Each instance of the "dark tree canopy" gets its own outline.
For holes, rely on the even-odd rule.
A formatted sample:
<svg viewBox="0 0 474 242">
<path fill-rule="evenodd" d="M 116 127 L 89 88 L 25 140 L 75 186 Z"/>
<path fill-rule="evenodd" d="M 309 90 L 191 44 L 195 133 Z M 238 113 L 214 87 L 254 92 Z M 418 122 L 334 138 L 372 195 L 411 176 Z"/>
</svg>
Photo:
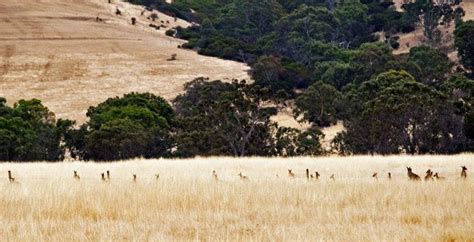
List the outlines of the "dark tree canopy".
<svg viewBox="0 0 474 242">
<path fill-rule="evenodd" d="M 0 98 L 0 160 L 5 161 L 59 161 L 64 158 L 65 150 L 61 143 L 64 131 L 70 126 L 71 121 L 61 120 L 56 121 L 53 113 L 49 111 L 46 107 L 42 105 L 40 100 L 35 99 L 29 100 L 20 100 L 11 107 L 7 106 L 5 98 Z"/>
<path fill-rule="evenodd" d="M 70 147 L 72 156 L 87 160 L 113 160 L 128 159 L 138 157 L 160 157 L 169 155 L 172 147 L 172 140 L 170 136 L 170 132 L 174 117 L 174 112 L 170 105 L 162 98 L 149 93 L 131 93 L 123 96 L 109 99 L 95 107 L 90 107 L 87 113 L 89 121 L 78 129 L 69 131 L 66 136 L 66 143 Z"/>
<path fill-rule="evenodd" d="M 178 153 L 183 156 L 208 155 L 230 155 L 234 156 L 267 155 L 272 154 L 273 140 L 271 130 L 274 125 L 270 120 L 270 116 L 276 112 L 275 108 L 265 108 L 260 106 L 264 90 L 246 85 L 244 82 L 223 83 L 219 81 L 207 82 L 201 78 L 189 83 L 185 86 L 186 93 L 177 97 L 174 101 L 180 126 L 177 135 Z"/>
<path fill-rule="evenodd" d="M 378 153 L 382 154 L 405 153 L 453 153 L 463 149 L 465 141 L 465 136 L 462 117 L 456 114 L 453 104 L 448 100 L 448 96 L 430 87 L 418 82 L 411 76 L 402 72 L 391 71 L 380 76 L 359 88 L 358 96 L 347 97 L 358 104 L 354 113 L 345 123 L 347 130 L 340 135 L 337 140 L 339 148 L 349 153 Z"/>
<path fill-rule="evenodd" d="M 470 71 L 471 76 L 473 75 L 474 71 L 474 21 L 470 19 L 469 21 L 463 22 L 457 25 L 454 32 L 455 40 L 455 45 L 458 50 L 458 54 L 460 58 L 461 62 L 468 71 Z"/>
</svg>

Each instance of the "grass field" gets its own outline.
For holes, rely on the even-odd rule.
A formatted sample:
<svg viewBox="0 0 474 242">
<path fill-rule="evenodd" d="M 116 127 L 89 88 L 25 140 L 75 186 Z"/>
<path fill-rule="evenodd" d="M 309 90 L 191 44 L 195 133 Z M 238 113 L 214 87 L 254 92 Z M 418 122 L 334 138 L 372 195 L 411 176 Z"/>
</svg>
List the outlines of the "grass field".
<svg viewBox="0 0 474 242">
<path fill-rule="evenodd" d="M 312 158 L 276 159 L 254 158 L 243 159 L 221 158 L 199 158 L 191 160 L 142 160 L 108 163 L 0 163 L 0 237 L 12 241 L 136 240 L 169 240 L 294 241 L 334 240 L 355 241 L 405 240 L 410 241 L 474 241 L 474 179 L 469 175 L 467 180 L 460 180 L 461 164 L 474 169 L 474 155 L 466 154 L 453 156 L 330 157 Z M 421 176 L 429 167 L 447 179 L 431 182 L 408 182 L 406 176 L 406 168 L 409 164 Z M 320 181 L 307 181 L 304 174 L 306 168 L 321 172 Z M 111 180 L 106 182 L 101 181 L 100 173 L 111 170 Z M 16 179 L 16 183 L 9 183 L 6 170 L 11 170 Z M 78 181 L 73 179 L 73 170 L 77 170 L 82 178 Z M 287 169 L 292 169 L 297 177 L 292 179 L 287 176 Z M 242 181 L 238 176 L 239 171 L 248 177 L 248 181 Z M 371 176 L 373 172 L 379 172 L 379 180 L 374 180 Z M 217 172 L 219 180 L 215 181 L 212 176 L 213 169 Z M 387 179 L 387 172 L 394 174 L 392 180 Z M 335 174 L 335 182 L 329 179 L 330 174 Z M 137 174 L 137 181 L 133 182 L 132 174 Z M 154 179 L 156 172 L 160 174 L 159 180 Z"/>
</svg>

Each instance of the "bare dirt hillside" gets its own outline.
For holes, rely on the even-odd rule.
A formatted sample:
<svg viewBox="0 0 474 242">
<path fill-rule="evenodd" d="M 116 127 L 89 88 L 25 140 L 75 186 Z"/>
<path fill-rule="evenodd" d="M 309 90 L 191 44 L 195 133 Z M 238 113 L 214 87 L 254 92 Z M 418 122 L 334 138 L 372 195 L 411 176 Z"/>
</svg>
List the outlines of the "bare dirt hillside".
<svg viewBox="0 0 474 242">
<path fill-rule="evenodd" d="M 146 18 L 152 13 L 146 12 L 142 15 L 143 8 L 114 0 L 109 4 L 104 0 L 1 0 L 0 5 L 0 95 L 12 103 L 20 99 L 38 98 L 61 118 L 68 118 L 84 122 L 86 109 L 109 98 L 133 91 L 156 93 L 170 99 L 182 91 L 182 85 L 196 77 L 205 76 L 214 79 L 229 80 L 233 78 L 248 78 L 247 71 L 248 67 L 239 63 L 201 56 L 193 51 L 178 49 L 182 41 L 165 36 L 164 32 L 171 27 L 177 25 L 185 26 L 189 23 L 159 14 L 160 19 L 153 23 L 168 27 L 157 30 L 148 26 L 152 22 Z M 137 26 L 132 26 L 130 17 L 137 17 Z M 166 61 L 173 54 L 177 54 L 177 61 Z M 115 16 L 116 7 L 121 10 L 122 16 Z M 96 16 L 104 20 L 96 22 Z"/>
</svg>

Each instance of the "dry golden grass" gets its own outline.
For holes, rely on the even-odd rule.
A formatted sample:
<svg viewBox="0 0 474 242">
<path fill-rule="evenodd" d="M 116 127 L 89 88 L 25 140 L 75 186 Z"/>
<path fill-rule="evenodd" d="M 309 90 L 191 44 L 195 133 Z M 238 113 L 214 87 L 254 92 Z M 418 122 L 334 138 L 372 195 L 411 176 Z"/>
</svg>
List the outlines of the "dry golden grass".
<svg viewBox="0 0 474 242">
<path fill-rule="evenodd" d="M 185 160 L 141 160 L 111 163 L 31 163 L 27 164 L 5 163 L 0 164 L 0 238 L 14 241 L 136 240 L 193 240 L 292 241 L 299 240 L 378 241 L 382 240 L 429 241 L 474 241 L 474 180 L 470 177 L 465 181 L 459 179 L 461 164 L 474 168 L 474 155 L 466 154 L 454 156 L 333 157 L 281 159 L 250 158 L 246 159 L 216 158 Z M 408 182 L 406 176 L 406 165 L 412 166 L 415 172 L 421 176 L 428 167 L 446 177 L 445 181 L 423 182 Z M 320 181 L 308 181 L 303 177 L 306 168 L 322 173 Z M 6 170 L 12 170 L 19 184 L 9 184 Z M 111 181 L 101 182 L 100 173 L 111 170 Z M 287 169 L 292 169 L 297 174 L 295 179 L 287 178 Z M 78 170 L 81 181 L 73 180 L 73 170 Z M 250 178 L 243 182 L 238 176 L 239 171 Z M 219 177 L 217 183 L 212 177 L 212 170 L 216 170 Z M 376 182 L 371 176 L 373 172 L 379 172 L 379 178 Z M 393 180 L 386 179 L 387 171 L 393 174 Z M 329 180 L 329 176 L 334 173 L 336 181 Z M 137 182 L 133 182 L 132 174 L 137 174 Z M 159 181 L 155 180 L 155 173 L 160 173 Z"/>
<path fill-rule="evenodd" d="M 160 19 L 152 23 L 160 25 L 162 19 L 167 28 L 156 30 L 148 27 L 152 20 L 146 20 L 147 13 L 141 17 L 142 7 L 115 0 L 109 5 L 106 0 L 0 0 L 0 95 L 12 103 L 20 99 L 40 98 L 59 118 L 67 118 L 84 122 L 86 109 L 110 98 L 134 91 L 139 92 L 151 92 L 169 99 L 176 97 L 183 89 L 183 84 L 201 76 L 228 81 L 232 79 L 248 79 L 247 66 L 241 63 L 202 56 L 191 50 L 177 49 L 184 41 L 165 36 L 165 30 L 175 26 L 189 26 L 187 22 L 180 20 L 176 22 L 170 17 L 159 13 Z M 116 6 L 122 10 L 123 16 L 114 16 Z M 130 22 L 131 17 L 136 17 L 138 22 L 136 26 L 132 26 Z M 177 54 L 177 61 L 166 61 L 173 54 Z M 95 22 L 97 15 L 105 22 Z"/>
</svg>

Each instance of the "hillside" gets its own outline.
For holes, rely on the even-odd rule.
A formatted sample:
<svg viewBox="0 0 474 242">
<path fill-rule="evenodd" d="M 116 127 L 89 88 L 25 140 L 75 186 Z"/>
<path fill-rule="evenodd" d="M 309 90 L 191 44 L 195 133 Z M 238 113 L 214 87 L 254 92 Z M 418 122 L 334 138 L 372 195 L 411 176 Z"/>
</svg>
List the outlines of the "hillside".
<svg viewBox="0 0 474 242">
<path fill-rule="evenodd" d="M 141 16 L 142 7 L 114 1 L 109 5 L 106 0 L 2 0 L 0 5 L 0 96 L 7 98 L 9 104 L 21 99 L 39 98 L 60 118 L 67 118 L 83 122 L 88 107 L 99 103 L 110 97 L 133 91 L 144 92 L 149 91 L 170 99 L 176 96 L 181 91 L 184 83 L 200 76 L 205 76 L 214 79 L 248 78 L 245 65 L 235 62 L 202 56 L 192 51 L 177 48 L 183 41 L 167 37 L 164 33 L 167 29 L 156 30 L 147 26 L 152 21 L 145 19 L 149 12 Z M 156 24 L 163 20 L 168 29 L 176 25 L 187 26 L 186 22 L 179 20 L 175 23 L 173 18 L 160 14 Z M 177 60 L 172 62 L 167 60 L 173 53 L 177 54 Z M 131 17 L 137 17 L 137 26 L 132 26 L 130 22 Z M 115 16 L 116 6 L 122 11 L 122 16 Z M 96 17 L 100 17 L 104 21 L 96 23 Z"/>
<path fill-rule="evenodd" d="M 399 54 L 408 53 L 412 47 L 419 46 L 423 44 L 424 37 L 422 28 L 419 25 L 414 32 L 400 35 L 400 48 L 394 51 L 395 54 Z M 449 50 L 448 54 L 451 60 L 457 61 L 457 51 L 456 51 L 448 46 L 453 46 L 454 42 L 453 35 L 454 27 L 454 23 L 449 26 L 440 28 L 443 33 L 443 42 L 444 46 L 447 46 Z M 464 20 L 474 20 L 474 0 L 465 0 L 459 5 L 464 9 L 465 13 Z M 398 11 L 401 11 L 402 0 L 395 0 L 395 5 Z"/>
</svg>

